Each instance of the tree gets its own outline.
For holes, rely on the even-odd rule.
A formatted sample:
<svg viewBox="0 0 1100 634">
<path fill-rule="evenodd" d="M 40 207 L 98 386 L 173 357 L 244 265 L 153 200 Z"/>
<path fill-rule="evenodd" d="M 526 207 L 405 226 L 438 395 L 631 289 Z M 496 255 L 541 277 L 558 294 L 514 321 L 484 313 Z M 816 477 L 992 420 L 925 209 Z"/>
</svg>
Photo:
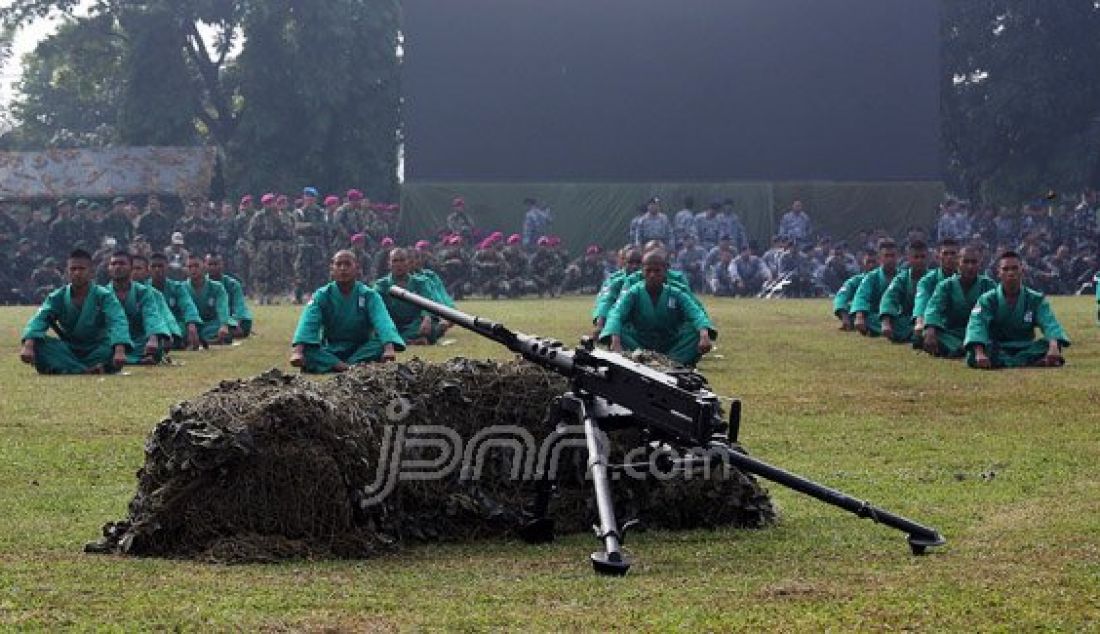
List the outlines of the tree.
<svg viewBox="0 0 1100 634">
<path fill-rule="evenodd" d="M 28 60 L 28 69 L 38 74 L 24 82 L 26 108 L 15 113 L 22 137 L 30 144 L 55 145 L 58 139 L 45 133 L 74 123 L 61 116 L 95 103 L 103 111 L 112 112 L 110 142 L 140 145 L 211 144 L 221 148 L 230 188 L 241 192 L 310 183 L 329 191 L 351 186 L 366 187 L 376 198 L 394 195 L 399 125 L 399 72 L 397 54 L 398 0 L 101 0 L 90 7 L 91 18 L 75 18 L 73 29 L 83 33 L 93 21 L 114 34 L 99 41 L 113 43 L 98 62 L 113 67 L 94 76 L 111 78 L 111 86 L 94 85 L 92 91 L 57 91 L 53 81 L 54 70 L 79 64 L 75 37 L 51 38 L 61 57 L 51 64 Z M 13 25 L 56 12 L 70 13 L 79 0 L 15 0 L 0 12 L 0 18 Z"/>
<path fill-rule="evenodd" d="M 1094 0 L 1061 0 L 1057 2 L 1035 2 L 1031 0 L 943 0 L 943 55 L 942 116 L 945 159 L 949 186 L 960 192 L 990 200 L 1012 202 L 1034 197 L 1048 189 L 1068 190 L 1100 185 L 1100 68 L 1095 61 L 1100 53 L 1100 5 Z"/>
<path fill-rule="evenodd" d="M 117 102 L 122 82 L 120 61 L 124 42 L 110 19 L 98 17 L 69 20 L 62 24 L 57 32 L 39 43 L 34 52 L 25 59 L 18 94 L 12 103 L 12 118 L 16 127 L 10 134 L 9 144 L 19 147 L 86 147 L 103 146 L 116 142 Z"/>
<path fill-rule="evenodd" d="M 230 147 L 230 181 L 255 192 L 274 183 L 312 184 L 327 192 L 354 185 L 363 187 L 375 198 L 388 199 L 395 194 L 399 115 L 399 85 L 397 50 L 399 11 L 397 0 L 331 0 L 323 3 L 299 0 L 272 0 L 256 5 L 243 22 L 246 45 L 239 60 L 241 96 L 247 107 L 242 114 L 240 134 Z"/>
</svg>

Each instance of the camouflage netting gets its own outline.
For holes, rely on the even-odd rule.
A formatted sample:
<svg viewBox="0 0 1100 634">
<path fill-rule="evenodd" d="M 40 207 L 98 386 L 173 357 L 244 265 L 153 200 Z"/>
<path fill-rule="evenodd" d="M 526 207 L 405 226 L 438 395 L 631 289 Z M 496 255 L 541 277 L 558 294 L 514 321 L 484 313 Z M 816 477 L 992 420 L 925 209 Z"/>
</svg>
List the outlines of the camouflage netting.
<svg viewBox="0 0 1100 634">
<path fill-rule="evenodd" d="M 364 487 L 376 482 L 386 425 L 393 419 L 393 404 L 402 397 L 401 425 L 446 425 L 467 441 L 490 424 L 525 427 L 540 442 L 554 430 L 547 411 L 568 386 L 563 378 L 523 361 L 500 363 L 457 358 L 439 365 L 420 361 L 359 367 L 330 381 L 314 381 L 273 370 L 249 380 L 227 381 L 194 400 L 175 405 L 146 442 L 146 463 L 138 473 L 139 484 L 125 520 L 104 525 L 104 538 L 89 551 L 189 557 L 225 562 L 266 561 L 300 557 L 364 557 L 394 549 L 406 542 L 471 539 L 516 534 L 534 498 L 534 481 L 511 477 L 515 451 L 491 448 L 476 479 L 458 469 L 438 480 L 400 481 L 385 499 L 361 509 Z M 621 479 L 613 484 L 619 520 L 637 518 L 651 528 L 682 528 L 725 526 L 761 527 L 775 518 L 770 499 L 753 479 L 733 469 L 717 471 L 708 479 Z M 558 474 L 558 489 L 549 510 L 559 532 L 589 531 L 596 514 L 582 449 L 566 449 Z M 611 432 L 612 459 L 643 443 L 635 429 Z M 415 457 L 433 458 L 431 449 L 416 449 Z"/>
</svg>

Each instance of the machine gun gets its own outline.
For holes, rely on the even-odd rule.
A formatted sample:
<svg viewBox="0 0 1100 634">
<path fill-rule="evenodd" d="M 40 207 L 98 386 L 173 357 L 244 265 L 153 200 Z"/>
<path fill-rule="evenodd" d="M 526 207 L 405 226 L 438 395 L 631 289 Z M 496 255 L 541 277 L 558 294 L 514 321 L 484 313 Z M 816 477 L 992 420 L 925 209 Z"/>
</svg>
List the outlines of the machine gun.
<svg viewBox="0 0 1100 634">
<path fill-rule="evenodd" d="M 588 456 L 587 466 L 594 488 L 600 525 L 593 527 L 605 550 L 592 553 L 591 561 L 597 574 L 624 575 L 632 564 L 621 548 L 625 527 L 617 523 L 609 484 L 607 450 L 601 440 L 601 428 L 642 427 L 652 439 L 680 448 L 698 448 L 717 453 L 732 465 L 857 515 L 908 533 L 908 544 L 915 555 L 923 554 L 927 548 L 944 545 L 947 541 L 935 530 L 744 454 L 731 444 L 737 441 L 741 409 L 739 400 L 732 401 L 728 426 L 721 418 L 719 398 L 707 388 L 705 378 L 691 370 L 663 372 L 635 362 L 619 354 L 597 349 L 590 338 L 571 351 L 560 342 L 512 331 L 500 323 L 469 315 L 395 286 L 389 290 L 390 295 L 501 344 L 530 361 L 570 379 L 571 389 L 558 403 L 558 421 L 573 418 L 584 426 Z M 541 490 L 537 504 L 541 509 L 525 536 L 533 540 L 552 538 L 552 526 L 544 516 L 549 492 Z M 691 467 L 690 458 L 681 463 Z"/>
</svg>

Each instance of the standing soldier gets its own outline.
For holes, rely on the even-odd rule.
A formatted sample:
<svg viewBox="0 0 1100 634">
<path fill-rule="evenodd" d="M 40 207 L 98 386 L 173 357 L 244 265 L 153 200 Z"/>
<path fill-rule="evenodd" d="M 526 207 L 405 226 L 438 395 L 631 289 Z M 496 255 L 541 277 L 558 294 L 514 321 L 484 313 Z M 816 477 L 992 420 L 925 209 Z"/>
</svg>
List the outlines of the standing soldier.
<svg viewBox="0 0 1100 634">
<path fill-rule="evenodd" d="M 356 189 L 351 189 L 346 194 L 346 202 L 336 210 L 330 219 L 332 226 L 332 242 L 331 246 L 333 250 L 347 249 L 352 236 L 361 233 L 366 227 L 366 220 L 363 208 L 363 193 Z M 364 260 L 358 259 L 361 264 Z"/>
<path fill-rule="evenodd" d="M 451 233 L 460 235 L 467 240 L 471 237 L 473 226 L 473 222 L 466 210 L 465 200 L 461 197 L 455 197 L 452 202 L 452 211 L 448 215 L 446 221 L 448 229 Z"/>
<path fill-rule="evenodd" d="M 301 303 L 305 293 L 324 285 L 326 257 L 324 252 L 327 244 L 327 224 L 324 210 L 317 205 L 318 191 L 312 187 L 305 187 L 303 191 L 302 207 L 296 211 L 294 227 L 295 243 L 295 253 L 294 266 L 295 280 L 294 297 L 295 303 Z"/>
<path fill-rule="evenodd" d="M 164 249 L 169 244 L 172 232 L 172 220 L 162 212 L 160 200 L 154 193 L 148 196 L 146 211 L 138 217 L 136 224 L 136 233 L 142 234 L 152 246 L 154 250 Z"/>
<path fill-rule="evenodd" d="M 695 200 L 691 195 L 684 198 L 684 207 L 676 213 L 672 220 L 674 237 L 675 242 L 672 249 L 679 251 L 683 246 L 688 235 L 695 236 Z"/>
<path fill-rule="evenodd" d="M 285 245 L 292 241 L 292 231 L 277 208 L 277 198 L 273 193 L 267 193 L 261 198 L 262 207 L 250 220 L 246 233 L 251 244 L 250 250 L 254 255 L 253 268 L 255 285 L 259 303 L 266 304 L 282 290 L 280 282 L 288 272 Z"/>
<path fill-rule="evenodd" d="M 672 225 L 667 216 L 660 209 L 660 201 L 659 197 L 653 197 L 646 203 L 646 211 L 637 219 L 637 223 L 634 227 L 633 244 L 640 246 L 652 240 L 658 240 L 667 245 L 671 245 L 673 241 Z"/>
<path fill-rule="evenodd" d="M 530 251 L 536 248 L 538 237 L 548 233 L 553 220 L 552 215 L 548 206 L 540 207 L 534 198 L 527 198 L 522 202 L 529 207 L 525 214 L 522 229 L 522 243 L 524 248 Z"/>
<path fill-rule="evenodd" d="M 74 244 L 78 238 L 78 228 L 72 217 L 72 206 L 70 201 L 63 199 L 57 202 L 57 216 L 49 226 L 48 241 L 49 253 L 60 260 L 72 250 Z"/>
<path fill-rule="evenodd" d="M 34 250 L 40 254 L 47 254 L 51 252 L 49 246 L 50 225 L 49 218 L 49 212 L 45 209 L 39 208 L 32 211 L 31 218 L 22 231 L 22 237 L 28 239 Z"/>
<path fill-rule="evenodd" d="M 134 234 L 134 227 L 127 213 L 127 202 L 124 198 L 116 197 L 112 202 L 112 207 L 102 221 L 102 228 L 105 235 L 115 237 L 120 250 L 128 250 Z"/>
</svg>

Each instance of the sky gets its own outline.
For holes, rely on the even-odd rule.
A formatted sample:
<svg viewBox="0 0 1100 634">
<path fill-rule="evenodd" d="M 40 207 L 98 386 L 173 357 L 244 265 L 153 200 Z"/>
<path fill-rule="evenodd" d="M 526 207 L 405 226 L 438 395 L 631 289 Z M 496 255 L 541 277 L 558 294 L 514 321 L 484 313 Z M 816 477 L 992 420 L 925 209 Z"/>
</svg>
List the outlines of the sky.
<svg viewBox="0 0 1100 634">
<path fill-rule="evenodd" d="M 20 60 L 22 56 L 33 51 L 37 43 L 56 30 L 60 20 L 55 18 L 50 20 L 38 20 L 24 27 L 17 33 L 14 43 L 14 53 L 11 59 L 0 70 L 0 107 L 6 108 L 15 93 L 14 85 L 20 78 Z"/>
</svg>

